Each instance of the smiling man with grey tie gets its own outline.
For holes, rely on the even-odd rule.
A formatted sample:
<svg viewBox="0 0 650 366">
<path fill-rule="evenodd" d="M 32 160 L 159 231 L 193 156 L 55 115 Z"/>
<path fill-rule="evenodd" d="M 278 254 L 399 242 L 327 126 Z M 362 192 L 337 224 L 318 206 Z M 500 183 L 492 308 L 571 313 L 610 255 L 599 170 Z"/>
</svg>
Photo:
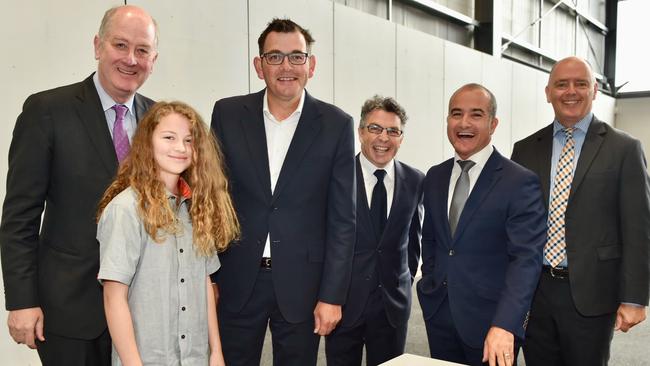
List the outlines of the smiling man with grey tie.
<svg viewBox="0 0 650 366">
<path fill-rule="evenodd" d="M 81 82 L 31 95 L 25 102 L 14 129 L 9 155 L 9 170 L 7 176 L 7 189 L 0 228 L 0 243 L 2 251 L 2 264 L 9 332 L 15 341 L 37 349 L 43 365 L 110 365 L 111 343 L 105 320 L 101 287 L 96 279 L 99 267 L 99 246 L 96 240 L 95 216 L 98 202 L 129 150 L 129 138 L 134 132 L 137 121 L 154 102 L 136 92 L 151 74 L 157 55 L 157 29 L 154 19 L 142 9 L 134 6 L 118 6 L 106 12 L 94 40 L 95 58 L 98 62 L 97 71 Z"/>
<path fill-rule="evenodd" d="M 495 97 L 488 89 L 478 84 L 466 84 L 450 97 L 447 121 L 447 135 L 455 151 L 455 157 L 429 169 L 423 185 L 425 214 L 422 232 L 422 277 L 417 286 L 419 300 L 423 311 L 431 357 L 471 365 L 512 365 L 516 359 L 517 350 L 523 339 L 529 308 L 541 270 L 542 250 L 546 234 L 546 225 L 539 181 L 535 174 L 502 156 L 491 144 L 491 137 L 498 125 Z"/>
</svg>

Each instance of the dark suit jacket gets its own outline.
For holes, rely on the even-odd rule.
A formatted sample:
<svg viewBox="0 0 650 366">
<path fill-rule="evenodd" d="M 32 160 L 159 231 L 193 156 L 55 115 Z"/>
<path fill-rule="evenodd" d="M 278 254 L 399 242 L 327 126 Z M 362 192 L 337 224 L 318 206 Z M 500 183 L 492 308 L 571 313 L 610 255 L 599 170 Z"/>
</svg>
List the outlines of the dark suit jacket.
<svg viewBox="0 0 650 366">
<path fill-rule="evenodd" d="M 221 143 L 226 162 L 231 192 L 241 225 L 241 239 L 220 255 L 221 267 L 214 279 L 219 284 L 220 294 L 219 305 L 233 312 L 239 311 L 252 295 L 267 235 L 270 232 L 274 288 L 280 310 L 288 322 L 301 322 L 311 318 L 317 300 L 332 304 L 343 304 L 348 290 L 355 231 L 354 148 L 352 118 L 336 107 L 318 100 L 306 93 L 302 113 L 272 195 L 267 148 L 262 108 L 264 94 L 263 90 L 258 93 L 223 99 L 215 103 L 212 118 L 212 126 Z"/>
<path fill-rule="evenodd" d="M 512 332 L 518 339 L 523 340 L 527 316 L 542 266 L 542 252 L 546 237 L 546 222 L 538 178 L 531 172 L 505 158 L 494 150 L 483 169 L 464 206 L 454 237 L 451 237 L 448 219 L 448 193 L 451 173 L 454 161 L 450 159 L 430 169 L 424 181 L 424 196 L 425 218 L 423 226 L 422 251 L 423 260 L 422 277 L 417 286 L 418 295 L 425 319 L 434 316 L 443 300 L 447 297 L 455 325 L 464 342 L 474 348 L 482 348 L 486 334 L 491 326 L 497 326 Z"/>
<path fill-rule="evenodd" d="M 342 326 L 354 325 L 362 314 L 370 293 L 380 283 L 384 306 L 389 322 L 395 327 L 408 321 L 411 305 L 411 286 L 417 270 L 420 253 L 421 224 L 418 209 L 422 202 L 422 182 L 425 174 L 395 159 L 395 184 L 391 208 L 382 237 L 377 237 L 371 220 L 367 197 L 373 192 L 366 192 L 358 154 L 356 159 L 357 185 L 357 231 L 350 288 L 343 313 Z"/>
<path fill-rule="evenodd" d="M 565 215 L 567 255 L 572 296 L 578 311 L 585 316 L 595 316 L 615 312 L 621 302 L 625 302 L 648 305 L 650 280 L 649 250 L 650 246 L 650 192 L 645 158 L 639 141 L 620 131 L 613 128 L 594 117 L 589 127 L 575 171 Z M 553 127 L 550 125 L 514 145 L 512 159 L 537 173 L 541 181 L 544 202 L 548 207 L 553 136 Z"/>
<path fill-rule="evenodd" d="M 7 178 L 7 189 L 0 228 L 0 242 L 2 246 L 2 264 L 7 311 L 40 306 L 45 315 L 45 329 L 49 332 L 74 338 L 89 339 L 99 336 L 106 328 L 101 287 L 97 281 L 99 262 L 99 246 L 96 240 L 95 216 L 99 200 L 115 174 L 118 164 L 104 112 L 91 75 L 82 82 L 34 94 L 25 101 L 22 112 L 17 120 L 9 153 L 9 168 Z M 140 115 L 154 102 L 137 94 L 135 100 L 135 115 Z M 41 222 L 41 215 L 45 205 L 45 211 Z"/>
</svg>

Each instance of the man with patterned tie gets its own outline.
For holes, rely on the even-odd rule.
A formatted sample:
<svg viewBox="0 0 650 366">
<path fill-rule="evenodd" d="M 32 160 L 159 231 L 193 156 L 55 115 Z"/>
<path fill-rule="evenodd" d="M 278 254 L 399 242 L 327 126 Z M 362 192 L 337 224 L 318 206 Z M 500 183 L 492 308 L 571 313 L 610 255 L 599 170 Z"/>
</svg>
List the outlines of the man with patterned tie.
<svg viewBox="0 0 650 366">
<path fill-rule="evenodd" d="M 491 144 L 491 136 L 498 123 L 495 97 L 489 90 L 479 84 L 467 84 L 456 91 L 450 98 L 447 121 L 447 135 L 455 151 L 455 157 L 429 169 L 423 185 L 425 215 L 422 232 L 422 278 L 417 285 L 418 297 L 423 311 L 431 357 L 465 364 L 480 365 L 487 361 L 491 365 L 513 365 L 516 359 L 518 348 L 524 338 L 527 316 L 541 269 L 542 251 L 546 236 L 546 222 L 539 181 L 535 174 L 502 156 Z"/>
<path fill-rule="evenodd" d="M 553 123 L 514 145 L 512 159 L 536 172 L 540 178 L 545 202 L 548 208 L 548 240 L 545 246 L 544 266 L 531 311 L 524 354 L 527 366 L 546 365 L 607 365 L 614 330 L 626 331 L 645 319 L 650 287 L 649 254 L 650 248 L 650 191 L 643 150 L 639 141 L 597 119 L 591 110 L 598 88 L 593 72 L 588 63 L 578 57 L 568 57 L 553 65 L 546 88 L 547 101 L 552 104 L 555 114 Z"/>
<path fill-rule="evenodd" d="M 423 210 L 421 202 L 423 173 L 395 159 L 396 154 L 404 138 L 403 133 L 407 118 L 405 111 L 393 98 L 376 96 L 366 101 L 362 107 L 358 131 L 362 152 L 356 156 L 357 196 L 357 229 L 350 287 L 345 302 L 341 324 L 326 340 L 327 365 L 332 366 L 361 366 L 363 349 L 365 344 L 367 365 L 378 365 L 404 353 L 407 326 L 411 305 L 411 286 L 417 270 L 420 251 L 421 221 Z"/>
<path fill-rule="evenodd" d="M 1 254 L 9 332 L 15 341 L 37 349 L 43 365 L 110 365 L 111 343 L 104 315 L 101 287 L 96 279 L 99 265 L 99 247 L 96 240 L 95 215 L 98 201 L 115 174 L 120 161 L 126 156 L 137 121 L 154 102 L 136 93 L 151 73 L 157 56 L 157 33 L 155 21 L 143 9 L 133 6 L 119 6 L 106 12 L 94 41 L 95 57 L 98 61 L 97 71 L 82 82 L 34 94 L 27 99 L 17 120 L 9 153 L 9 166 L 0 233 Z"/>
</svg>

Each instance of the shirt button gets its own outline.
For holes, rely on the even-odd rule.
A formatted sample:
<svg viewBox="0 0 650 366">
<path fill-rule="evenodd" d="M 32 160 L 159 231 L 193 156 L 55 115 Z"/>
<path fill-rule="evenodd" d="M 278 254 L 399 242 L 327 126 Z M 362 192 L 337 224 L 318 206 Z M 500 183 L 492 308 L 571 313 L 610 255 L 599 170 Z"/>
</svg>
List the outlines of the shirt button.
<svg viewBox="0 0 650 366">
<path fill-rule="evenodd" d="M 181 339 L 185 339 L 185 335 L 181 335 Z"/>
<path fill-rule="evenodd" d="M 182 253 L 185 251 L 181 248 L 180 250 L 179 248 L 179 252 Z"/>
<path fill-rule="evenodd" d="M 184 311 L 186 310 L 186 307 L 183 306 L 182 308 L 181 306 L 181 310 Z"/>
<path fill-rule="evenodd" d="M 449 256 L 453 256 L 455 253 L 453 249 L 451 250 L 449 250 Z"/>
<path fill-rule="evenodd" d="M 185 281 L 184 278 L 181 278 L 180 281 L 182 283 L 186 282 Z"/>
</svg>

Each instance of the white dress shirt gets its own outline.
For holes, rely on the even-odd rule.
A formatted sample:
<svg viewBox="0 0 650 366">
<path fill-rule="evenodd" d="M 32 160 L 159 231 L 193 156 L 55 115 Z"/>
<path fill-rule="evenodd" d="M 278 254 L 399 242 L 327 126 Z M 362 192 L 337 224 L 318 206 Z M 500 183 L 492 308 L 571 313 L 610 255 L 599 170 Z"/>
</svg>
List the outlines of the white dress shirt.
<svg viewBox="0 0 650 366">
<path fill-rule="evenodd" d="M 289 117 L 279 122 L 271 113 L 268 104 L 267 94 L 266 90 L 263 99 L 263 114 L 269 163 L 269 169 L 271 182 L 271 192 L 275 191 L 274 190 L 290 145 L 296 130 L 303 109 L 305 94 L 304 89 L 297 108 Z M 270 235 L 268 233 L 263 253 L 263 257 L 271 257 Z"/>
<path fill-rule="evenodd" d="M 488 144 L 487 146 L 467 159 L 472 161 L 476 164 L 468 171 L 469 181 L 469 187 L 468 198 L 471 193 L 487 161 L 494 150 L 492 145 Z M 457 160 L 463 160 L 455 153 L 454 162 L 450 178 L 448 196 L 448 215 L 454 190 L 459 176 L 460 176 L 462 170 Z"/>
<path fill-rule="evenodd" d="M 392 204 L 395 184 L 395 178 L 394 159 L 389 162 L 384 168 L 378 168 L 372 163 L 360 152 L 360 163 L 363 176 L 368 206 L 370 209 L 373 190 L 378 180 L 374 173 L 378 169 L 382 169 L 386 171 L 386 175 L 384 178 L 384 183 L 387 195 L 387 200 L 386 213 L 388 218 Z"/>
<path fill-rule="evenodd" d="M 116 104 L 120 104 L 125 105 L 128 109 L 123 121 L 123 126 L 127 134 L 130 143 L 131 143 L 137 124 L 134 108 L 134 95 L 129 98 L 125 103 L 117 103 L 112 98 L 104 89 L 99 81 L 97 73 L 93 74 L 93 81 L 101 102 L 111 137 L 113 137 L 113 132 L 116 115 L 116 112 L 111 108 Z"/>
</svg>

